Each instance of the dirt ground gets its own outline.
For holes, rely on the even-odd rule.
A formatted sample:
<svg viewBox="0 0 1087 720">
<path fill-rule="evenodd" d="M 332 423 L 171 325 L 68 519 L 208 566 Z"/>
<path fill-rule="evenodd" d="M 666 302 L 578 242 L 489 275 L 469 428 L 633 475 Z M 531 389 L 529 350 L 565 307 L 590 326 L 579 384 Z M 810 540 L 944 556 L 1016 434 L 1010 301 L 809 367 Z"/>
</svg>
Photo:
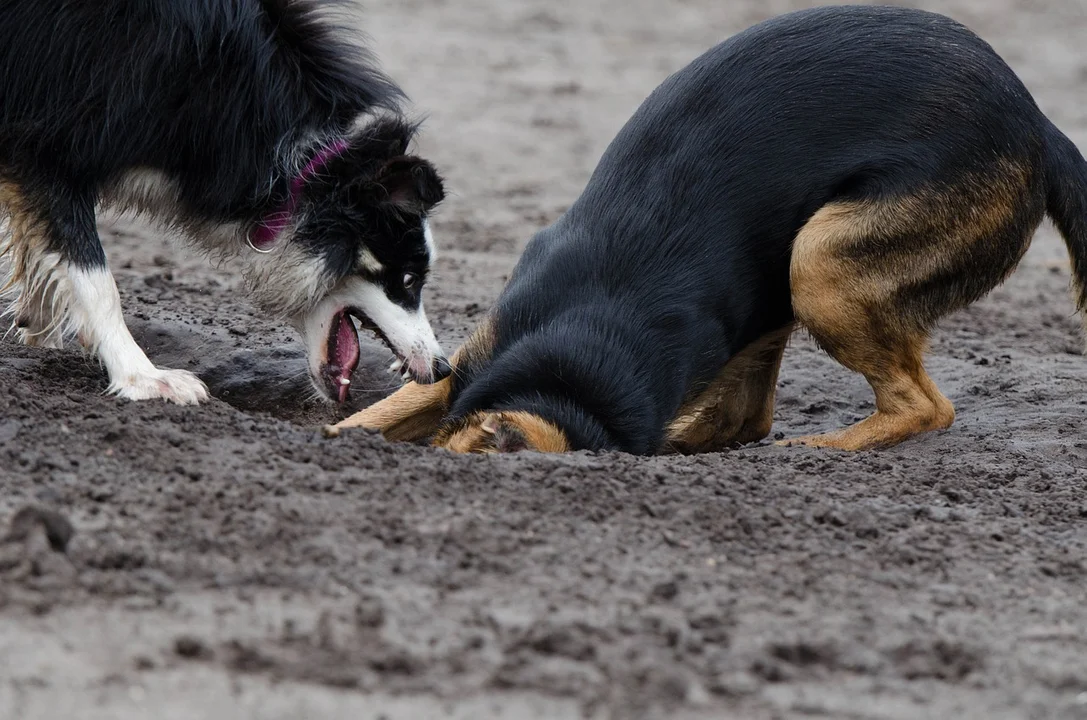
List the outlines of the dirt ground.
<svg viewBox="0 0 1087 720">
<path fill-rule="evenodd" d="M 954 427 L 887 451 L 853 454 L 759 446 L 701 457 L 644 459 L 608 454 L 466 458 L 357 433 L 324 441 L 316 427 L 349 411 L 310 403 L 300 347 L 289 330 L 259 317 L 241 293 L 238 276 L 126 219 L 111 218 L 101 225 L 131 326 L 157 363 L 199 370 L 218 399 L 198 409 L 105 398 L 105 374 L 78 352 L 30 351 L 6 340 L 0 348 L 0 535 L 13 531 L 0 546 L 0 717 L 18 720 L 405 718 L 1087 718 L 1087 365 L 1063 247 L 1047 224 L 1016 275 L 983 302 L 948 319 L 934 337 L 930 368 L 959 413 Z M 444 170 L 452 195 L 434 222 L 442 257 L 426 300 L 440 339 L 454 348 L 496 295 L 525 241 L 576 198 L 606 144 L 652 87 L 706 48 L 751 23 L 810 3 L 793 0 L 400 0 L 369 3 L 363 23 L 383 61 L 428 118 L 423 150 Z M 964 20 L 990 40 L 1022 76 L 1056 124 L 1087 149 L 1087 2 L 953 0 L 922 4 Z M 798 336 L 785 357 L 774 431 L 786 435 L 835 428 L 873 410 L 868 387 Z M 367 340 L 355 408 L 388 392 L 387 353 Z"/>
</svg>

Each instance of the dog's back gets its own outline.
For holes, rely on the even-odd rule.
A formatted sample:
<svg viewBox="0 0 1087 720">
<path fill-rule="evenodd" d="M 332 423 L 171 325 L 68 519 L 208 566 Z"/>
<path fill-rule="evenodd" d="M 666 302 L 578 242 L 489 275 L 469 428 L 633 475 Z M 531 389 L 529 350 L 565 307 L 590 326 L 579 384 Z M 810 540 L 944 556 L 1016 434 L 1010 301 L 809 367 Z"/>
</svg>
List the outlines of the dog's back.
<svg viewBox="0 0 1087 720">
<path fill-rule="evenodd" d="M 523 301 L 533 305 L 536 318 L 544 307 L 559 310 L 591 296 L 640 295 L 645 308 L 670 308 L 674 302 L 712 307 L 716 316 L 744 314 L 735 304 L 747 300 L 776 323 L 787 319 L 789 247 L 795 235 L 816 210 L 832 200 L 891 197 L 912 192 L 918 185 L 951 182 L 1015 155 L 1035 166 L 1043 155 L 1042 116 L 1022 83 L 982 39 L 943 16 L 894 8 L 848 6 L 804 11 L 773 19 L 725 41 L 664 82 L 649 97 L 611 143 L 582 194 L 565 216 L 528 246 L 504 307 Z M 742 347 L 765 328 L 729 332 Z"/>
<path fill-rule="evenodd" d="M 218 205 L 251 192 L 247 184 L 255 173 L 273 179 L 278 159 L 267 148 L 284 146 L 318 127 L 345 126 L 361 112 L 377 106 L 395 107 L 401 96 L 396 86 L 381 74 L 363 49 L 353 46 L 335 24 L 317 20 L 337 4 L 312 0 L 113 0 L 107 4 L 65 0 L 9 0 L 3 4 L 0 42 L 0 173 L 50 165 L 58 176 L 81 176 L 100 183 L 134 167 L 149 167 L 181 179 L 182 187 L 203 190 L 191 204 L 229 216 L 232 208 Z M 208 122 L 209 107 L 218 114 L 214 123 Z"/>
</svg>

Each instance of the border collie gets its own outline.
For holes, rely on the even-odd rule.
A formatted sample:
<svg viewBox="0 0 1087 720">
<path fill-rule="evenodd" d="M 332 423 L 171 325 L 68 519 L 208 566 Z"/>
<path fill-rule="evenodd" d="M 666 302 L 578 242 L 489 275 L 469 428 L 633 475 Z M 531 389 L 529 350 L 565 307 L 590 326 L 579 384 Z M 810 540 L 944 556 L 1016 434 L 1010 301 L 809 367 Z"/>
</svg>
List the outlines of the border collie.
<svg viewBox="0 0 1087 720">
<path fill-rule="evenodd" d="M 427 215 L 444 197 L 442 181 L 431 163 L 408 152 L 418 126 L 399 111 L 404 95 L 351 37 L 335 2 L 314 0 L 114 0 L 104 3 L 63 0 L 8 0 L 0 5 L 0 218 L 14 329 L 26 344 L 59 348 L 72 335 L 102 361 L 115 394 L 132 399 L 162 398 L 187 405 L 207 398 L 206 386 L 191 372 L 156 368 L 133 339 L 123 320 L 118 292 L 96 230 L 96 209 L 107 206 L 141 213 L 189 238 L 195 246 L 219 258 L 241 257 L 256 303 L 264 310 L 291 323 L 303 336 L 313 383 L 326 397 L 344 401 L 360 356 L 355 322 L 381 336 L 398 358 L 393 367 L 420 384 L 442 379 L 449 370 L 419 299 L 434 253 Z"/>
<path fill-rule="evenodd" d="M 1018 78 L 987 44 L 960 24 L 938 14 L 891 7 L 846 6 L 815 9 L 779 16 L 730 38 L 669 78 L 648 98 L 607 149 L 583 193 L 565 215 L 532 239 L 491 313 L 452 360 L 454 375 L 434 385 L 410 384 L 327 431 L 365 425 L 400 441 L 425 439 L 459 452 L 615 450 L 638 454 L 711 451 L 764 438 L 770 431 L 779 366 L 790 330 L 801 324 L 840 364 L 865 376 L 875 393 L 875 413 L 847 429 L 783 442 L 853 450 L 890 446 L 917 434 L 951 426 L 955 409 L 926 373 L 922 361 L 928 333 L 939 318 L 982 297 L 1011 274 L 1047 213 L 1064 236 L 1071 256 L 1080 311 L 1087 307 L 1087 163 L 1072 142 L 1045 117 Z"/>
</svg>

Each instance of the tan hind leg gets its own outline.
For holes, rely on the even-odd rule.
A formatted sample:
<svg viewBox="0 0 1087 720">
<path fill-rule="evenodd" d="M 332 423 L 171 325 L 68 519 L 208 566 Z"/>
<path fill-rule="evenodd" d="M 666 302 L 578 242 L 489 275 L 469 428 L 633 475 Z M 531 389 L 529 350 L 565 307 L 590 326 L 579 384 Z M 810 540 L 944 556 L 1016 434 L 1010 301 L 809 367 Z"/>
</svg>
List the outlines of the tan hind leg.
<svg viewBox="0 0 1087 720">
<path fill-rule="evenodd" d="M 937 388 L 922 366 L 929 329 L 941 316 L 977 300 L 1006 278 L 1018 263 L 1043 215 L 1044 199 L 1027 170 L 1006 164 L 993 168 L 988 176 L 965 178 L 959 186 L 934 189 L 891 200 L 834 203 L 819 210 L 796 237 L 791 260 L 791 290 L 795 315 L 824 349 L 845 367 L 864 375 L 875 393 L 876 413 L 856 424 L 836 432 L 787 440 L 781 443 L 855 450 L 892 446 L 920 433 L 951 427 L 955 416 L 952 404 Z"/>
<path fill-rule="evenodd" d="M 919 337 L 900 338 L 898 346 L 883 346 L 855 338 L 849 349 L 833 354 L 843 365 L 864 375 L 875 393 L 876 412 L 867 418 L 843 430 L 820 435 L 806 436 L 783 441 L 779 444 L 858 450 L 892 446 L 918 434 L 950 427 L 956 417 L 953 405 L 938 389 L 923 368 L 922 357 L 925 342 Z"/>
<path fill-rule="evenodd" d="M 681 408 L 667 430 L 665 451 L 685 453 L 715 452 L 730 447 L 760 440 L 769 434 L 772 424 L 776 384 L 783 353 L 792 330 L 791 326 L 769 333 L 750 344 L 728 362 L 709 386 Z"/>
<path fill-rule="evenodd" d="M 337 423 L 323 427 L 325 437 L 336 437 L 341 430 L 351 428 L 365 428 L 379 430 L 388 440 L 412 442 L 427 438 L 436 432 L 449 409 L 453 380 L 459 371 L 475 363 L 482 362 L 490 357 L 494 343 L 493 321 L 488 317 L 474 332 L 472 336 L 455 352 L 450 361 L 453 371 L 451 375 L 436 383 L 425 385 L 409 382 L 389 396 Z"/>
</svg>

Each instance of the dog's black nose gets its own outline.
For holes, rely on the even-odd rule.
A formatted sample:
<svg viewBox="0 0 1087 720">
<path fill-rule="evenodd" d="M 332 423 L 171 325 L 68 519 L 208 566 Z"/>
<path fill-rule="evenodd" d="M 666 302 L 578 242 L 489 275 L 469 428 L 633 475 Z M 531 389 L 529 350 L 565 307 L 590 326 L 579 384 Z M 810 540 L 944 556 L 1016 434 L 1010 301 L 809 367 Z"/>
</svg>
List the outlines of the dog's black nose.
<svg viewBox="0 0 1087 720">
<path fill-rule="evenodd" d="M 452 374 L 452 367 L 449 362 L 445 357 L 437 357 L 433 364 L 432 370 L 435 382 L 442 380 Z"/>
</svg>

